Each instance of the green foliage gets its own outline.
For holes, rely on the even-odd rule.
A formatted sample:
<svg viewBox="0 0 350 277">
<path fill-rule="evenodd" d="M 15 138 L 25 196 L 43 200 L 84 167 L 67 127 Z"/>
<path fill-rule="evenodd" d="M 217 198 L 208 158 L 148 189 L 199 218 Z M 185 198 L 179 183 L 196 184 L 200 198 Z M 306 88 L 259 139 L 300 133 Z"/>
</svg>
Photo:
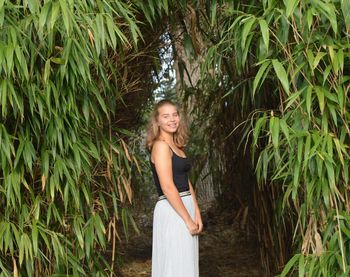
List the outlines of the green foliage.
<svg viewBox="0 0 350 277">
<path fill-rule="evenodd" d="M 137 43 L 140 33 L 135 16 L 136 11 L 128 1 L 42 1 L 32 0 L 28 1 L 0 1 L 0 211 L 0 276 L 38 276 L 79 275 L 94 276 L 106 275 L 110 269 L 101 253 L 107 244 L 107 235 L 117 228 L 115 221 L 121 217 L 124 224 L 128 223 L 128 214 L 122 203 L 132 199 L 130 183 L 130 165 L 136 159 L 128 153 L 122 129 L 112 128 L 111 119 L 121 98 L 121 91 L 117 84 L 121 75 L 110 56 L 110 52 L 119 56 L 119 62 L 123 57 L 124 51 Z"/>
<path fill-rule="evenodd" d="M 258 153 L 256 168 L 258 181 L 262 190 L 268 187 L 279 192 L 273 199 L 277 203 L 274 211 L 282 221 L 290 221 L 294 230 L 294 253 L 298 253 L 286 264 L 282 277 L 294 270 L 301 276 L 349 276 L 350 267 L 349 216 L 349 165 L 350 118 L 349 109 L 350 51 L 348 9 L 347 1 L 282 1 L 266 0 L 260 2 L 252 1 L 243 5 L 238 1 L 224 1 L 216 7 L 222 14 L 217 20 L 216 42 L 210 46 L 206 60 L 202 68 L 202 73 L 207 79 L 212 76 L 209 69 L 219 65 L 218 78 L 221 85 L 225 75 L 232 79 L 237 75 L 246 80 L 224 97 L 228 97 L 239 89 L 250 96 L 255 103 L 255 109 L 262 105 L 263 111 L 256 110 L 252 115 L 254 126 L 252 132 L 245 133 L 252 139 L 253 152 Z M 271 98 L 271 103 L 276 103 L 273 108 L 265 108 L 268 104 L 262 104 L 265 97 Z M 276 221 L 275 232 L 282 232 Z M 252 78 L 248 75 L 251 70 L 257 71 Z M 281 206 L 277 205 L 281 200 Z"/>
<path fill-rule="evenodd" d="M 263 58 L 275 61 L 280 60 L 285 66 L 274 64 L 275 74 L 266 75 L 265 79 L 277 76 L 285 92 L 279 90 L 281 104 L 275 114 L 264 114 L 265 121 L 270 122 L 269 128 L 254 132 L 256 137 L 264 138 L 267 143 L 263 147 L 257 165 L 257 172 L 261 182 L 272 180 L 283 185 L 283 208 L 290 211 L 294 208 L 300 217 L 293 225 L 297 234 L 296 241 L 301 254 L 297 254 L 287 265 L 282 276 L 291 271 L 294 261 L 300 276 L 304 276 L 304 272 L 309 276 L 348 276 L 350 269 L 349 251 L 350 241 L 347 232 L 350 222 L 348 217 L 340 216 L 349 212 L 348 191 L 349 175 L 349 117 L 348 113 L 349 69 L 348 65 L 350 44 L 344 17 L 336 15 L 335 11 L 343 9 L 338 2 L 311 1 L 307 2 L 288 1 L 279 10 L 277 6 L 267 16 L 270 20 L 270 32 L 275 39 L 272 53 Z M 283 33 L 277 32 L 282 20 L 286 20 L 284 32 L 289 32 L 288 41 L 284 42 Z"/>
</svg>

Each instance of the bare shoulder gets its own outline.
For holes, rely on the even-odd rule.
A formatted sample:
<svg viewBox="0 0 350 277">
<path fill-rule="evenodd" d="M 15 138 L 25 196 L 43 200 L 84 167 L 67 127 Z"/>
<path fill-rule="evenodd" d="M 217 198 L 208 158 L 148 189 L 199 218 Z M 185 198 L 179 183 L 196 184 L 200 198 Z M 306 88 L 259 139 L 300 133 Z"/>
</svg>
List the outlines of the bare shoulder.
<svg viewBox="0 0 350 277">
<path fill-rule="evenodd" d="M 159 140 L 155 141 L 152 147 L 152 150 L 151 155 L 154 161 L 158 160 L 159 158 L 161 159 L 169 157 L 171 157 L 171 152 L 169 147 L 167 143 L 163 141 Z"/>
<path fill-rule="evenodd" d="M 163 152 L 161 153 L 168 152 L 169 152 L 169 148 L 168 144 L 164 141 L 158 140 L 156 140 L 153 145 L 152 148 L 152 153 L 156 153 Z"/>
</svg>

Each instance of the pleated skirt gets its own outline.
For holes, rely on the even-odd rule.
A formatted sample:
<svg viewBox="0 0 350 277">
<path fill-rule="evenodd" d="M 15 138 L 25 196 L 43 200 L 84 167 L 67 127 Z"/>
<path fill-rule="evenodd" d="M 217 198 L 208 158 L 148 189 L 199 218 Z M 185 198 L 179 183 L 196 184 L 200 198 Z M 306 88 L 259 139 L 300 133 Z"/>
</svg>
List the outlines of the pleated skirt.
<svg viewBox="0 0 350 277">
<path fill-rule="evenodd" d="M 199 270 L 198 263 L 199 259 L 198 252 L 198 236 L 196 235 L 192 236 L 183 220 L 167 200 L 165 199 L 157 201 L 154 211 L 153 220 L 153 233 L 152 256 L 152 277 L 199 277 Z M 195 215 L 195 209 L 193 199 L 191 195 L 181 197 L 181 198 L 191 217 L 194 219 Z"/>
</svg>

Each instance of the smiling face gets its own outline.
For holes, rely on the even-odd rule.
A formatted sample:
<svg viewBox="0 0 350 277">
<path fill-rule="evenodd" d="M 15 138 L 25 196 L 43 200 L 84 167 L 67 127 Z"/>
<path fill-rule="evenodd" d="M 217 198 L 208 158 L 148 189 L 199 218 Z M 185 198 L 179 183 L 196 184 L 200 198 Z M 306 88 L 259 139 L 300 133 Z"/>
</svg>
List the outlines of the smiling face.
<svg viewBox="0 0 350 277">
<path fill-rule="evenodd" d="M 181 108 L 175 103 L 167 99 L 163 99 L 156 103 L 152 112 L 147 129 L 146 144 L 147 149 L 151 152 L 154 142 L 158 140 L 168 140 L 166 141 L 181 149 L 184 149 L 188 141 L 188 129 L 186 119 L 186 115 L 181 112 Z"/>
<path fill-rule="evenodd" d="M 177 110 L 176 107 L 170 104 L 166 104 L 158 108 L 158 123 L 161 132 L 174 133 L 176 132 L 179 126 L 180 118 Z"/>
</svg>

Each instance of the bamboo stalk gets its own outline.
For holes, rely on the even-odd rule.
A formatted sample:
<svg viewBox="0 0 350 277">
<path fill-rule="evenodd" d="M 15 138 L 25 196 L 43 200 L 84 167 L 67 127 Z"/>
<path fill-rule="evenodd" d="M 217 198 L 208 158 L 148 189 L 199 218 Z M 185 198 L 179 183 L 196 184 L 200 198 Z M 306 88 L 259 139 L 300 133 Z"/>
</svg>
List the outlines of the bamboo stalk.
<svg viewBox="0 0 350 277">
<path fill-rule="evenodd" d="M 113 272 L 115 261 L 116 245 L 116 217 L 114 216 L 112 220 L 113 233 L 112 240 L 112 253 L 111 270 L 110 277 L 111 277 L 115 274 Z"/>
</svg>

